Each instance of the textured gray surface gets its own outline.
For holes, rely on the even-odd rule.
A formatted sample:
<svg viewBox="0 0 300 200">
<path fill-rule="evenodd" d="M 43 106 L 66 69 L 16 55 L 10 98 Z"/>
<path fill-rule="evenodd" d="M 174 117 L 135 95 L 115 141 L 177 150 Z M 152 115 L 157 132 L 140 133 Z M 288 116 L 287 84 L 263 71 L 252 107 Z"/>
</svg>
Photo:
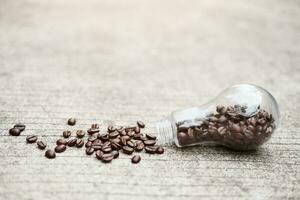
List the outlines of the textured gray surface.
<svg viewBox="0 0 300 200">
<path fill-rule="evenodd" d="M 204 199 L 300 199 L 300 113 L 300 44 L 300 4 L 298 0 L 242 1 L 237 0 L 221 1 L 214 0 L 200 1 L 158 0 L 102 1 L 32 0 L 20 1 L 0 0 L 0 195 L 0 199 L 73 199 Z M 87 157 L 83 150 L 69 149 L 54 160 L 47 160 L 35 146 L 25 144 L 25 135 L 36 134 L 53 147 L 53 143 L 64 129 L 68 128 L 65 124 L 68 117 L 73 116 L 79 119 L 78 124 L 74 129 L 88 128 L 91 123 L 98 122 L 103 125 L 113 122 L 120 125 L 132 123 L 139 118 L 150 124 L 146 131 L 153 132 L 151 123 L 167 115 L 174 110 L 204 103 L 226 87 L 241 82 L 255 83 L 269 89 L 278 100 L 282 113 L 282 127 L 270 141 L 256 152 L 244 153 L 231 152 L 219 147 L 209 148 L 199 147 L 180 149 L 168 146 L 164 155 L 142 155 L 142 162 L 138 165 L 132 165 L 127 155 L 105 166 L 93 157 Z M 27 129 L 21 137 L 8 137 L 8 129 L 19 120 L 27 124 Z"/>
</svg>

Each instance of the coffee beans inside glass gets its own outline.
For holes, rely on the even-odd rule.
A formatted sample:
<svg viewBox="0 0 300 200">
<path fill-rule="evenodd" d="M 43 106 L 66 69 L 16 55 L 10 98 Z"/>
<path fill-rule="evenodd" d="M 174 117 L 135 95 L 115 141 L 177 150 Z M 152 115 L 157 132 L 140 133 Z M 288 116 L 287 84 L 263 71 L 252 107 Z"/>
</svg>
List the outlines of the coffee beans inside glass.
<svg viewBox="0 0 300 200">
<path fill-rule="evenodd" d="M 174 142 L 178 147 L 182 147 L 198 145 L 220 145 L 237 150 L 252 150 L 257 148 L 267 141 L 278 127 L 280 123 L 280 114 L 277 102 L 273 96 L 266 90 L 258 86 L 247 84 L 240 84 L 228 88 L 223 91 L 214 99 L 208 103 L 203 105 L 173 112 L 169 117 L 157 123 L 158 134 L 161 141 L 166 142 Z"/>
</svg>

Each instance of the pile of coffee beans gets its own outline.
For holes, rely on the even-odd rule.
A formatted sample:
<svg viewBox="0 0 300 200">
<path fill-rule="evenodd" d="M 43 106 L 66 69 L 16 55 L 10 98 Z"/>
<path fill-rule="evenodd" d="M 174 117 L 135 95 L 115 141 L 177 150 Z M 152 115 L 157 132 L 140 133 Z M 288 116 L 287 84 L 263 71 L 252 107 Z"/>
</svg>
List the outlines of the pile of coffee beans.
<svg viewBox="0 0 300 200">
<path fill-rule="evenodd" d="M 82 148 L 85 145 L 85 151 L 87 155 L 95 154 L 96 158 L 104 163 L 107 163 L 119 157 L 119 152 L 130 155 L 134 154 L 131 160 L 132 163 L 138 163 L 141 161 L 141 157 L 135 153 L 145 151 L 146 153 L 153 154 L 160 154 L 164 153 L 164 148 L 160 146 L 156 145 L 156 136 L 141 133 L 141 131 L 145 126 L 144 122 L 138 121 L 135 126 L 125 126 L 127 127 L 120 126 L 117 127 L 109 125 L 105 131 L 100 131 L 100 126 L 97 124 L 92 124 L 90 128 L 86 131 L 82 130 L 77 130 L 73 137 L 71 131 L 67 130 L 62 132 L 62 137 L 56 141 L 56 147 L 53 149 L 49 149 L 45 151 L 45 157 L 51 159 L 56 158 L 56 154 L 65 152 L 70 147 Z M 42 150 L 46 150 L 47 144 L 39 139 L 36 135 L 30 135 L 26 137 L 26 142 L 31 144 L 33 143 L 37 143 L 37 147 Z M 25 130 L 25 125 L 21 124 L 17 124 L 8 132 L 13 136 L 19 136 L 21 132 Z M 69 126 L 75 126 L 76 122 L 76 118 L 70 118 L 67 123 Z"/>
<path fill-rule="evenodd" d="M 226 146 L 233 149 L 242 150 L 246 150 L 255 149 L 269 139 L 275 128 L 274 117 L 266 111 L 257 106 L 257 109 L 250 117 L 247 113 L 247 107 L 239 105 L 229 106 L 225 107 L 225 106 L 220 105 L 216 107 L 216 111 L 208 116 L 204 119 L 199 119 L 192 121 L 182 121 L 176 123 L 177 129 L 177 137 L 179 145 L 184 146 L 189 146 L 197 144 L 217 144 Z"/>
</svg>

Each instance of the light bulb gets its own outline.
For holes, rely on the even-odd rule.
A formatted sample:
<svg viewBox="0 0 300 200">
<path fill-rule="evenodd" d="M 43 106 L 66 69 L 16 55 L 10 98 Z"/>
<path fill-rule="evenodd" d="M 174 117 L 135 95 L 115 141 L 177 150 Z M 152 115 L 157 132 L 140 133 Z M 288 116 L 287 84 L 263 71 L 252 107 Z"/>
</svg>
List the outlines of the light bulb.
<svg viewBox="0 0 300 200">
<path fill-rule="evenodd" d="M 240 84 L 228 88 L 223 91 L 214 99 L 208 103 L 203 105 L 173 112 L 169 117 L 157 123 L 158 137 L 165 142 L 174 142 L 178 147 L 182 147 L 198 145 L 220 145 L 237 150 L 251 150 L 255 149 L 267 141 L 271 136 L 280 123 L 280 114 L 277 102 L 273 96 L 266 90 L 258 86 L 247 84 Z"/>
</svg>

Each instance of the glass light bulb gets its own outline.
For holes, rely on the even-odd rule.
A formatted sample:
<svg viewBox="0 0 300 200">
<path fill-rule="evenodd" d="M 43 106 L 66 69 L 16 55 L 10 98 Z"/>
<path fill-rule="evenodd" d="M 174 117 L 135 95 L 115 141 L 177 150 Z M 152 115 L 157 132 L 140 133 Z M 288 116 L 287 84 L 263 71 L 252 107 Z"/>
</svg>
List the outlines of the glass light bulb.
<svg viewBox="0 0 300 200">
<path fill-rule="evenodd" d="M 203 105 L 173 112 L 168 118 L 157 123 L 158 135 L 163 142 L 174 142 L 178 147 L 182 147 L 198 145 L 220 145 L 237 150 L 250 150 L 255 149 L 267 141 L 271 136 L 280 124 L 280 114 L 278 105 L 274 97 L 266 90 L 258 86 L 247 84 L 241 84 L 232 86 L 224 90 L 214 99 L 208 103 Z"/>
</svg>

